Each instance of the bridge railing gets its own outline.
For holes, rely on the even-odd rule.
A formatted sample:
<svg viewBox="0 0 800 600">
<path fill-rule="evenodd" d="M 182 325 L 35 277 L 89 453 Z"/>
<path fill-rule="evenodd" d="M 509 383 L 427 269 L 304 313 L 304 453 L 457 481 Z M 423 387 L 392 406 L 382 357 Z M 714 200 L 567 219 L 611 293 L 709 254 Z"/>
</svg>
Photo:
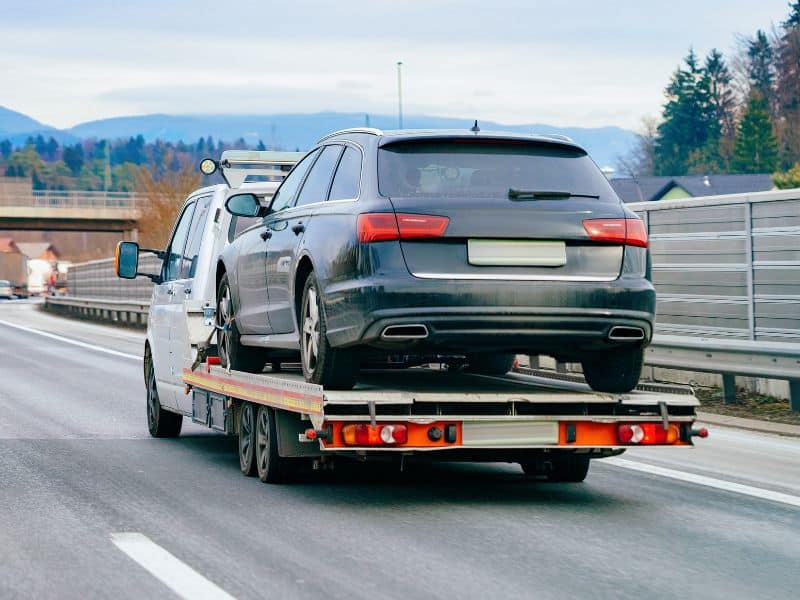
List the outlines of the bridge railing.
<svg viewBox="0 0 800 600">
<path fill-rule="evenodd" d="M 115 192 L 68 190 L 34 190 L 26 193 L 12 193 L 0 194 L 0 206 L 15 207 L 48 208 L 70 208 L 83 209 L 87 208 L 110 209 L 123 209 L 130 210 L 140 208 L 143 202 L 143 197 L 134 193 L 124 192 Z"/>
</svg>

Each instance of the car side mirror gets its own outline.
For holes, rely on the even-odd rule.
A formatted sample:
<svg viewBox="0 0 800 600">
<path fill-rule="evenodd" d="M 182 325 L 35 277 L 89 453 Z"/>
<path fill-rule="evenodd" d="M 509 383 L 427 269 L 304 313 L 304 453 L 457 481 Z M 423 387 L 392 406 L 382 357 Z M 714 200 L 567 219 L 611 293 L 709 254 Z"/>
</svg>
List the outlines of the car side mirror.
<svg viewBox="0 0 800 600">
<path fill-rule="evenodd" d="M 122 241 L 117 244 L 115 253 L 114 268 L 116 275 L 121 278 L 128 279 L 135 279 L 138 272 L 138 262 L 139 248 L 138 243 Z"/>
<path fill-rule="evenodd" d="M 225 203 L 226 210 L 234 216 L 247 217 L 257 217 L 261 215 L 263 208 L 255 194 L 249 193 L 243 193 L 230 196 Z"/>
<path fill-rule="evenodd" d="M 154 284 L 158 284 L 162 282 L 161 276 L 148 273 L 142 273 L 138 271 L 138 260 L 140 252 L 149 252 L 157 255 L 159 259 L 164 259 L 164 252 L 162 251 L 147 249 L 141 249 L 136 242 L 120 241 L 117 245 L 114 258 L 114 271 L 117 276 L 124 279 L 135 279 L 136 277 L 143 276 L 149 278 Z"/>
</svg>

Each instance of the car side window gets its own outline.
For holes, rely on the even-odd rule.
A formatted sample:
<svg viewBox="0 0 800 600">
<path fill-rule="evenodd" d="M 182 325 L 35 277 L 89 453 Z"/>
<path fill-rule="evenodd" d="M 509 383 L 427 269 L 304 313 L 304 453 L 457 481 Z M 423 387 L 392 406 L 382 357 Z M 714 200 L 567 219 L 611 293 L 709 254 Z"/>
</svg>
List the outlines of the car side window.
<svg viewBox="0 0 800 600">
<path fill-rule="evenodd" d="M 347 146 L 341 158 L 333 181 L 328 199 L 331 200 L 337 200 L 354 199 L 358 197 L 360 188 L 362 157 L 361 152 L 355 148 Z"/>
<path fill-rule="evenodd" d="M 172 239 L 168 248 L 165 262 L 163 280 L 168 281 L 178 279 L 183 255 L 195 207 L 195 202 L 193 201 L 186 206 L 174 231 Z"/>
<path fill-rule="evenodd" d="M 319 157 L 316 161 L 307 177 L 299 194 L 295 205 L 298 206 L 321 202 L 326 200 L 335 168 L 341 154 L 343 147 L 340 145 L 329 145 L 324 147 Z"/>
<path fill-rule="evenodd" d="M 277 212 L 291 206 L 297 191 L 302 183 L 306 174 L 313 163 L 315 158 L 319 154 L 319 150 L 315 150 L 302 159 L 294 168 L 282 183 L 276 192 L 270 205 L 271 212 Z"/>
<path fill-rule="evenodd" d="M 212 200 L 212 196 L 204 196 L 197 200 L 186 247 L 178 276 L 179 279 L 193 278 L 196 270 L 200 247 L 205 229 L 206 224 L 210 210 Z"/>
</svg>

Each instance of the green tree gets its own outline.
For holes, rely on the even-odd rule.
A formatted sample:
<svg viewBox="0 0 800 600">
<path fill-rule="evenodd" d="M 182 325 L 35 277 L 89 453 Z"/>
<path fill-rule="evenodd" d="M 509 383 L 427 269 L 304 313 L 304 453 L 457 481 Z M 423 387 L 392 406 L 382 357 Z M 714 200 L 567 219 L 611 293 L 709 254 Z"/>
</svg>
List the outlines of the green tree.
<svg viewBox="0 0 800 600">
<path fill-rule="evenodd" d="M 776 43 L 775 56 L 775 107 L 776 127 L 780 150 L 781 164 L 785 170 L 800 161 L 800 2 L 796 1 L 790 5 L 790 14 L 786 21 Z"/>
<path fill-rule="evenodd" d="M 800 188 L 800 163 L 797 163 L 790 169 L 784 172 L 777 173 L 772 176 L 772 180 L 776 187 L 780 189 L 789 189 Z"/>
<path fill-rule="evenodd" d="M 655 150 L 654 175 L 682 175 L 687 174 L 692 153 L 705 148 L 709 140 L 710 128 L 715 121 L 714 109 L 710 99 L 710 79 L 706 69 L 700 66 L 695 51 L 691 48 L 684 60 L 684 67 L 679 67 L 673 75 L 665 91 L 667 101 L 664 106 L 662 123 L 658 126 Z"/>
<path fill-rule="evenodd" d="M 752 93 L 749 99 L 746 110 L 742 118 L 738 128 L 732 168 L 738 173 L 771 173 L 778 167 L 778 145 L 772 130 L 772 125 L 766 103 L 767 102 L 756 93 Z"/>
<path fill-rule="evenodd" d="M 757 93 L 769 103 L 773 96 L 773 86 L 775 78 L 774 56 L 773 49 L 764 31 L 758 30 L 754 38 L 747 43 L 747 67 L 750 89 Z"/>
</svg>

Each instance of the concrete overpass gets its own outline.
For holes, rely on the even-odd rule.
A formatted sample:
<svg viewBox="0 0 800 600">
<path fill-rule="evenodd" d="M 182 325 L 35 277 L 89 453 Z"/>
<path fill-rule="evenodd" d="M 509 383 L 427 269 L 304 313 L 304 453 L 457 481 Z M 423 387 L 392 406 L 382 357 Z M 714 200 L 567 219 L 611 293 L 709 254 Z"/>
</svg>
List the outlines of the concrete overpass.
<svg viewBox="0 0 800 600">
<path fill-rule="evenodd" d="M 72 231 L 83 232 L 117 232 L 122 234 L 125 239 L 137 240 L 137 221 L 141 215 L 142 197 L 130 193 L 116 192 L 72 191 L 35 191 L 4 193 L 0 187 L 0 230 Z"/>
</svg>

